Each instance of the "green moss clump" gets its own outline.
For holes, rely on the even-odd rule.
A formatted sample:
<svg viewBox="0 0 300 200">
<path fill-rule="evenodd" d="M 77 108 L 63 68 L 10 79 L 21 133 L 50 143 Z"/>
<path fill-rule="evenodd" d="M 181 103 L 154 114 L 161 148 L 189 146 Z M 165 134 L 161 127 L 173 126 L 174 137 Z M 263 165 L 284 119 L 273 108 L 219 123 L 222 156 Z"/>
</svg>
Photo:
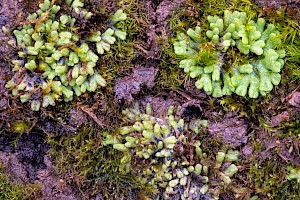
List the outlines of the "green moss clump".
<svg viewBox="0 0 300 200">
<path fill-rule="evenodd" d="M 294 178 L 296 178 L 292 167 L 288 167 L 280 161 L 280 158 L 275 159 L 275 157 L 271 156 L 270 159 L 265 160 L 263 163 L 251 163 L 249 170 L 250 171 L 246 173 L 247 179 L 246 183 L 249 188 L 253 190 L 253 193 L 260 197 L 262 199 L 272 199 L 274 198 L 282 200 L 287 199 L 291 199 L 295 200 L 299 198 L 300 192 L 300 186 Z M 286 168 L 291 171 L 286 171 Z"/>
<path fill-rule="evenodd" d="M 206 35 L 202 34 L 202 29 L 198 26 L 194 29 L 188 29 L 187 35 L 180 33 L 177 37 L 178 41 L 174 43 L 174 47 L 175 53 L 182 59 L 178 65 L 192 78 L 199 78 L 196 82 L 196 86 L 199 90 L 203 88 L 206 93 L 215 97 L 220 97 L 224 95 L 231 95 L 233 92 L 241 96 L 245 96 L 248 92 L 249 97 L 256 98 L 260 95 L 264 96 L 273 89 L 273 85 L 278 85 L 281 79 L 280 72 L 284 64 L 285 51 L 281 47 L 280 33 L 276 29 L 274 24 L 267 24 L 264 18 L 258 18 L 256 22 L 253 20 L 248 20 L 246 12 L 231 11 L 225 10 L 223 19 L 218 16 L 208 16 L 207 19 L 210 24 L 209 30 L 206 31 Z M 230 49 L 234 49 L 246 55 L 253 54 L 253 58 L 245 61 L 241 65 L 237 66 L 231 63 L 228 64 L 225 59 Z"/>
<path fill-rule="evenodd" d="M 90 199 L 100 193 L 105 199 L 117 199 L 122 196 L 127 199 L 136 199 L 141 190 L 141 187 L 135 179 L 135 177 L 121 171 L 120 170 L 120 166 L 122 166 L 121 160 L 123 155 L 118 151 L 109 146 L 103 146 L 101 143 L 103 139 L 103 133 L 84 127 L 81 130 L 66 137 L 64 136 L 58 139 L 56 138 L 49 138 L 49 141 L 53 148 L 50 151 L 50 155 L 55 158 L 54 165 L 59 175 L 70 182 L 71 185 L 81 192 L 83 199 Z"/>
<path fill-rule="evenodd" d="M 2 166 L 0 166 L 0 199 L 6 200 L 16 200 L 25 199 L 23 200 L 29 199 L 27 200 L 32 199 L 29 197 L 31 196 L 26 193 L 26 189 L 24 186 L 11 182 L 11 180 L 4 174 Z"/>
<path fill-rule="evenodd" d="M 287 78 L 286 77 L 283 81 L 283 83 L 288 85 L 290 86 L 291 82 L 296 87 L 299 85 L 300 81 L 300 70 L 299 66 L 300 62 L 299 63 L 300 57 L 300 50 L 299 45 L 300 47 L 300 40 L 299 29 L 298 27 L 294 29 L 297 30 L 297 35 L 294 36 L 294 39 L 290 39 L 293 41 L 288 40 L 286 44 L 287 54 L 287 59 L 289 63 L 288 67 L 284 70 L 286 74 Z M 299 26 L 299 24 L 294 25 L 297 26 L 295 25 Z M 291 29 L 294 27 L 290 27 Z M 288 31 L 290 30 L 286 30 L 286 32 Z"/>
<path fill-rule="evenodd" d="M 20 59 L 11 61 L 14 65 L 13 71 L 17 71 L 16 75 L 6 84 L 6 88 L 9 88 L 14 96 L 19 96 L 22 103 L 31 101 L 31 110 L 38 111 L 41 107 L 46 107 L 50 105 L 54 106 L 56 100 L 68 102 L 72 100 L 74 96 L 79 96 L 86 92 L 94 92 L 99 86 L 103 87 L 106 86 L 106 80 L 97 72 L 96 67 L 99 56 L 90 49 L 89 44 L 94 42 L 98 53 L 101 55 L 110 50 L 111 45 L 115 43 L 117 38 L 125 41 L 127 33 L 114 27 L 118 23 L 125 20 L 127 16 L 122 10 L 118 10 L 111 18 L 111 28 L 107 28 L 101 35 L 100 31 L 96 31 L 86 37 L 77 34 L 76 19 L 67 14 L 59 13 L 60 6 L 51 4 L 49 0 L 46 0 L 38 6 L 41 8 L 34 13 L 28 15 L 27 20 L 22 27 L 13 31 L 16 38 L 17 46 L 23 50 L 18 52 Z M 81 8 L 85 5 L 79 0 L 72 1 L 66 3 L 78 14 L 86 19 L 90 19 L 92 14 Z"/>
</svg>

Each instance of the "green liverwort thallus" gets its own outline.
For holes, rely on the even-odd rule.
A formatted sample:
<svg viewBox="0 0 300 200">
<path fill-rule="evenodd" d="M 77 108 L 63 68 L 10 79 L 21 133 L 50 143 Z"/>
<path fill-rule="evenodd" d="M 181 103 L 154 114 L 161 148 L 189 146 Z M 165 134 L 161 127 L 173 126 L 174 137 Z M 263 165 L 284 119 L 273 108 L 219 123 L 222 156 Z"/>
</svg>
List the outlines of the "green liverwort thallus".
<svg viewBox="0 0 300 200">
<path fill-rule="evenodd" d="M 246 13 L 237 11 L 231 12 L 226 10 L 223 17 L 216 16 L 208 16 L 209 28 L 205 34 L 199 26 L 194 29 L 187 29 L 187 35 L 180 33 L 177 37 L 178 41 L 174 43 L 175 54 L 179 55 L 181 60 L 179 65 L 190 77 L 198 79 L 195 84 L 198 89 L 203 89 L 209 95 L 216 97 L 220 97 L 224 95 L 230 95 L 234 93 L 241 96 L 247 95 L 251 98 L 256 98 L 260 95 L 264 96 L 272 90 L 274 85 L 279 85 L 281 78 L 280 72 L 284 65 L 284 61 L 285 53 L 284 49 L 280 48 L 281 44 L 280 33 L 276 28 L 274 24 L 268 23 L 262 17 L 256 20 L 249 20 Z M 235 65 L 234 62 L 229 65 L 224 59 L 230 50 L 239 52 L 243 55 L 251 55 L 252 59 L 240 65 Z"/>
</svg>

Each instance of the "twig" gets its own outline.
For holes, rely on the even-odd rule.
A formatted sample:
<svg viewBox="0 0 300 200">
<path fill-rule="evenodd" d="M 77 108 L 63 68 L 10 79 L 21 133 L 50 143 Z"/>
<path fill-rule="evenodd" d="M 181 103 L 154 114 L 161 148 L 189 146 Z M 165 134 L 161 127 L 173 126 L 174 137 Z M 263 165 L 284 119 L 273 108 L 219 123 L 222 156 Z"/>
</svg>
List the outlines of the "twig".
<svg viewBox="0 0 300 200">
<path fill-rule="evenodd" d="M 103 124 L 93 112 L 92 113 L 92 108 L 88 108 L 85 106 L 79 106 L 80 109 L 87 114 L 101 127 L 103 127 Z"/>
</svg>

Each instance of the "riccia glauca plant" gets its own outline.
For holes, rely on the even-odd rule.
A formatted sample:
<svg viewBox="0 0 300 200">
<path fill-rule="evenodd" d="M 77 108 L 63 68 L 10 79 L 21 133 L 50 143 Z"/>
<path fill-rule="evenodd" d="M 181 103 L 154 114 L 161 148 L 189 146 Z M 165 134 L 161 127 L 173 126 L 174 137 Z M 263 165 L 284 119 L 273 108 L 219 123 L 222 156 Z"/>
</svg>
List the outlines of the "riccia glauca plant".
<svg viewBox="0 0 300 200">
<path fill-rule="evenodd" d="M 223 17 L 217 16 L 208 16 L 209 28 L 206 33 L 198 26 L 194 29 L 191 28 L 187 30 L 187 34 L 181 33 L 177 35 L 177 42 L 174 43 L 175 54 L 181 59 L 179 66 L 192 78 L 198 79 L 195 84 L 198 89 L 203 89 L 209 95 L 216 97 L 220 97 L 224 95 L 230 95 L 234 93 L 241 96 L 247 95 L 251 98 L 257 98 L 259 95 L 264 96 L 280 83 L 281 77 L 280 72 L 284 65 L 285 50 L 281 47 L 282 45 L 280 32 L 276 28 L 274 24 L 266 22 L 265 18 L 258 18 L 256 21 L 248 19 L 246 13 L 237 11 L 231 12 L 226 10 Z M 230 50 L 245 55 L 244 63 L 235 64 L 235 61 L 228 62 Z M 235 56 L 233 59 L 240 59 Z"/>
<path fill-rule="evenodd" d="M 143 185 L 154 188 L 159 195 L 161 194 L 162 199 L 201 199 L 199 198 L 218 199 L 219 195 L 223 188 L 232 182 L 231 177 L 238 172 L 238 167 L 233 162 L 238 161 L 239 151 L 233 150 L 227 150 L 218 152 L 215 156 L 210 153 L 204 152 L 201 147 L 201 141 L 195 139 L 198 134 L 207 126 L 207 120 L 194 119 L 187 123 L 180 116 L 176 114 L 181 108 L 172 106 L 168 109 L 166 116 L 161 118 L 154 116 L 149 102 L 146 106 L 146 112 L 141 111 L 138 104 L 135 104 L 134 108 L 130 108 L 123 111 L 126 121 L 129 121 L 129 125 L 121 127 L 115 134 L 106 133 L 103 145 L 112 145 L 114 149 L 123 152 L 124 156 L 121 161 L 120 170 L 128 174 L 133 167 L 143 163 L 146 165 L 137 172 L 138 179 Z"/>
<path fill-rule="evenodd" d="M 19 96 L 22 103 L 31 102 L 31 110 L 38 111 L 41 107 L 46 107 L 50 105 L 54 106 L 56 100 L 68 102 L 72 100 L 75 95 L 78 96 L 86 92 L 94 92 L 99 86 L 103 87 L 107 84 L 103 77 L 99 74 L 95 68 L 100 55 L 110 50 L 110 45 L 114 44 L 117 38 L 124 40 L 126 39 L 126 33 L 114 27 L 119 22 L 125 20 L 127 16 L 122 10 L 118 10 L 112 17 L 110 27 L 103 34 L 97 31 L 86 37 L 80 36 L 77 32 L 78 27 L 75 26 L 76 19 L 66 14 L 60 12 L 60 6 L 52 4 L 49 0 L 45 0 L 44 3 L 39 4 L 39 8 L 35 13 L 29 14 L 23 26 L 13 31 L 16 41 L 17 47 L 21 49 L 18 53 L 20 59 L 16 60 L 11 60 L 14 66 L 13 71 L 16 72 L 13 78 L 6 84 L 6 88 L 10 89 L 13 96 Z M 92 13 L 83 9 L 84 3 L 79 0 L 66 0 L 66 4 L 72 8 L 80 17 L 86 20 L 91 19 Z M 98 55 L 90 49 L 89 44 L 95 43 L 97 48 Z"/>
</svg>

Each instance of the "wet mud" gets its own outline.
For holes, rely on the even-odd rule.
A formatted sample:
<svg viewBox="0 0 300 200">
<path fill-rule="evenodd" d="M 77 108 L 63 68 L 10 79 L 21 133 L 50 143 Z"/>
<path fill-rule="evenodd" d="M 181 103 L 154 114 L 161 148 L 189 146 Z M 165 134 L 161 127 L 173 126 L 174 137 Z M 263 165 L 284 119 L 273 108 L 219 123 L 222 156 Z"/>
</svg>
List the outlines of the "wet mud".
<svg viewBox="0 0 300 200">
<path fill-rule="evenodd" d="M 32 183 L 36 180 L 37 176 L 36 171 L 47 168 L 44 162 L 44 158 L 50 146 L 46 142 L 45 134 L 33 131 L 29 134 L 23 134 L 18 137 L 15 135 L 11 135 L 10 137 L 6 136 L 0 136 L 0 148 L 3 153 L 14 154 L 12 155 L 16 156 L 7 163 L 11 166 L 8 167 L 12 172 L 17 174 L 19 170 L 14 170 L 14 166 L 17 162 L 27 167 L 20 171 L 26 171 L 26 175 L 28 182 Z M 23 172 L 20 174 L 24 174 Z"/>
</svg>

